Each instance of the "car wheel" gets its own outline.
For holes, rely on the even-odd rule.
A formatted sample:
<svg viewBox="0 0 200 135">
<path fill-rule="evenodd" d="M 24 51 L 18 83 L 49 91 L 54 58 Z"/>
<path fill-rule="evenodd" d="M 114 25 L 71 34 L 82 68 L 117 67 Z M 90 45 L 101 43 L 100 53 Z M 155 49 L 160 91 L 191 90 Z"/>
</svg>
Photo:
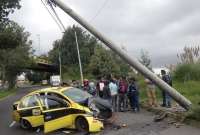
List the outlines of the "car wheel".
<svg viewBox="0 0 200 135">
<path fill-rule="evenodd" d="M 78 117 L 75 122 L 76 129 L 79 131 L 84 132 L 89 132 L 89 125 L 87 121 L 84 117 Z"/>
<path fill-rule="evenodd" d="M 26 129 L 30 129 L 31 128 L 31 124 L 26 120 L 22 119 L 21 118 L 20 123 L 21 128 Z"/>
</svg>

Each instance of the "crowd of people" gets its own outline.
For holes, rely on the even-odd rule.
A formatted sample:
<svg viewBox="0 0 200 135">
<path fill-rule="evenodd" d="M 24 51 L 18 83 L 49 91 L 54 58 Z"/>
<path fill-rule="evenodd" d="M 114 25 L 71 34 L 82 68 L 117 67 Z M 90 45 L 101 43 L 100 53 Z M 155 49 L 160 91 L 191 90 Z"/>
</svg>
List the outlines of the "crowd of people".
<svg viewBox="0 0 200 135">
<path fill-rule="evenodd" d="M 131 110 L 135 112 L 139 112 L 140 110 L 140 103 L 139 98 L 140 92 L 137 81 L 134 77 L 132 77 L 128 78 L 123 76 L 121 77 L 101 77 L 95 82 L 94 80 L 90 80 L 90 81 L 86 79 L 83 81 L 83 90 L 87 91 L 89 93 L 94 96 L 99 97 L 106 100 L 112 104 L 113 110 L 115 112 L 122 112 L 124 111 Z M 156 91 L 155 84 L 152 80 L 148 79 L 144 79 L 147 86 L 147 90 L 148 102 L 149 106 L 153 107 L 157 107 L 158 105 L 156 97 Z M 162 92 L 163 100 L 161 106 L 166 107 L 171 107 L 171 98 L 167 92 L 163 91 Z M 161 75 L 162 80 L 169 84 L 171 86 L 172 86 L 172 82 L 171 75 L 167 74 L 165 70 L 161 70 Z"/>
<path fill-rule="evenodd" d="M 96 85 L 95 85 L 94 81 L 90 81 L 86 79 L 84 80 L 83 85 L 83 89 L 89 93 L 94 96 L 97 96 L 108 101 L 112 104 L 113 110 L 114 111 L 125 111 L 129 109 L 130 107 L 133 111 L 137 112 L 140 110 L 139 103 L 139 90 L 138 86 L 134 77 L 129 78 L 123 77 L 118 78 L 114 77 L 106 77 L 102 77 L 97 80 Z"/>
</svg>

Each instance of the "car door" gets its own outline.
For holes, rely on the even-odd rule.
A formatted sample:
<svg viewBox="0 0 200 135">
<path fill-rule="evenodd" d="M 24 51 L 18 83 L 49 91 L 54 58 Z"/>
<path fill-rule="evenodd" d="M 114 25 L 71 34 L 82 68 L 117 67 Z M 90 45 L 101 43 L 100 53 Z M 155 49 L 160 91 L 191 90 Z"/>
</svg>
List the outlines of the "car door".
<svg viewBox="0 0 200 135">
<path fill-rule="evenodd" d="M 46 93 L 42 98 L 43 107 L 44 123 L 44 132 L 46 133 L 62 128 L 67 127 L 72 125 L 72 119 L 70 113 L 69 115 L 69 110 L 70 106 L 68 102 L 65 99 L 58 96 L 56 96 L 55 92 L 54 94 L 50 93 Z"/>
<path fill-rule="evenodd" d="M 36 94 L 32 95 L 29 95 L 23 98 L 20 102 L 18 106 L 18 109 L 17 110 L 21 118 L 26 120 L 30 123 L 32 127 L 36 127 L 42 125 L 43 125 L 44 121 L 42 113 L 41 106 L 39 102 L 39 100 Z"/>
</svg>

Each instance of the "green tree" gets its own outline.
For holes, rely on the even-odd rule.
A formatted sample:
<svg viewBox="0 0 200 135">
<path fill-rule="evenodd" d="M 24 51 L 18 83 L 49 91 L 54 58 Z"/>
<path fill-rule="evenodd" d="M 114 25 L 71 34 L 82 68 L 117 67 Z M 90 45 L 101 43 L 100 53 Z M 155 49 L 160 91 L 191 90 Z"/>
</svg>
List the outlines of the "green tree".
<svg viewBox="0 0 200 135">
<path fill-rule="evenodd" d="M 59 64 L 59 52 L 60 48 L 59 47 L 61 43 L 61 40 L 57 40 L 53 42 L 53 49 L 49 51 L 48 56 L 50 61 L 55 64 Z M 64 55 L 62 55 L 62 59 L 64 59 L 64 56 L 63 58 Z"/>
<path fill-rule="evenodd" d="M 81 58 L 81 60 L 83 68 L 83 72 L 85 73 L 89 70 L 87 70 L 90 60 L 91 57 L 94 53 L 94 49 L 96 45 L 97 44 L 98 44 L 96 39 L 88 34 L 88 33 L 81 28 L 77 26 L 71 26 L 73 27 L 68 27 L 63 36 L 62 39 L 58 40 L 56 40 L 53 44 L 53 48 L 49 53 L 49 58 L 52 63 L 60 64 L 59 63 L 59 53 L 60 51 L 62 63 L 64 67 L 68 67 L 67 68 L 66 70 L 73 69 L 72 73 L 73 72 L 75 72 L 79 69 L 78 64 L 78 57 L 76 43 L 75 36 L 75 32 L 76 30 L 79 47 Z"/>
<path fill-rule="evenodd" d="M 25 42 L 27 41 L 23 41 L 28 39 L 24 38 L 25 37 L 26 37 L 30 34 L 28 33 L 23 33 L 24 29 L 18 26 L 18 24 L 14 22 L 9 22 L 8 24 L 4 25 L 4 28 L 2 29 L 0 29 L 0 49 L 13 49 L 20 45 L 21 44 L 23 43 L 21 42 Z"/>
<path fill-rule="evenodd" d="M 91 58 L 90 61 L 89 68 L 93 75 L 98 76 L 113 74 L 118 74 L 120 72 L 120 68 L 117 64 L 115 60 L 112 56 L 110 52 L 110 50 L 107 50 L 100 45 L 97 45 L 95 49 L 94 54 Z"/>
<path fill-rule="evenodd" d="M 5 22 L 7 22 L 9 20 L 8 17 L 9 14 L 14 12 L 15 9 L 19 9 L 21 7 L 19 2 L 21 1 L 19 0 L 1 0 L 0 3 L 0 23 Z"/>
<path fill-rule="evenodd" d="M 9 35 L 12 35 L 13 38 L 18 40 L 13 40 L 12 42 L 14 46 L 10 47 L 2 47 L 0 50 L 0 60 L 1 58 L 0 64 L 1 78 L 5 81 L 7 80 L 9 83 L 9 87 L 13 87 L 15 83 L 16 77 L 16 75 L 20 73 L 26 67 L 32 62 L 30 57 L 32 53 L 31 50 L 31 46 L 32 42 L 28 39 L 30 35 L 29 33 L 24 31 L 24 28 L 20 26 L 16 23 L 14 22 L 10 22 L 9 25 L 9 27 L 5 27 L 5 31 L 7 32 L 11 27 L 12 31 L 10 31 Z M 5 43 L 1 41 L 0 41 L 0 43 Z M 9 44 L 9 42 L 5 42 L 8 44 Z M 0 44 L 2 45 L 0 46 L 6 46 L 4 45 Z"/>
<path fill-rule="evenodd" d="M 198 46 L 193 47 L 189 47 L 185 46 L 182 53 L 178 54 L 177 55 L 177 56 L 180 60 L 181 63 L 186 64 L 192 64 L 200 62 L 200 47 Z"/>
<path fill-rule="evenodd" d="M 76 30 L 78 42 L 80 51 L 81 59 L 83 66 L 87 66 L 90 60 L 90 57 L 93 55 L 94 51 L 95 43 L 96 45 L 97 41 L 87 33 L 80 28 L 81 27 L 74 26 L 73 27 L 69 27 L 64 34 L 63 39 L 62 37 L 61 48 L 62 48 L 61 51 L 63 57 L 65 57 L 66 58 L 62 60 L 63 64 L 70 65 L 77 65 L 78 63 L 78 58 L 76 44 L 75 37 L 75 33 L 74 33 Z"/>
<path fill-rule="evenodd" d="M 130 72 L 134 72 L 133 71 L 130 66 L 129 64 L 128 64 L 117 55 L 117 54 L 110 50 L 110 54 L 112 55 L 112 58 L 115 62 L 119 68 L 119 72 L 116 73 L 116 75 L 123 76 L 128 76 Z"/>
<path fill-rule="evenodd" d="M 149 56 L 149 53 L 147 51 L 143 50 L 141 50 L 141 55 L 139 61 L 145 66 L 150 69 L 152 68 L 151 65 L 151 60 Z"/>
<path fill-rule="evenodd" d="M 63 36 L 61 40 L 56 40 L 53 44 L 53 48 L 49 53 L 49 59 L 54 63 L 59 64 L 59 51 L 61 54 L 61 58 L 65 74 L 74 78 L 77 78 L 74 76 L 78 76 L 79 72 L 78 59 L 75 37 L 75 33 L 74 33 L 76 30 L 78 40 L 81 59 L 83 70 L 84 75 L 88 75 L 90 76 L 91 74 L 95 76 L 111 74 L 124 75 L 128 75 L 128 74 L 131 70 L 130 66 L 124 62 L 121 58 L 109 49 L 107 49 L 100 44 L 97 40 L 81 28 L 76 26 L 72 26 L 74 27 L 68 27 Z"/>
</svg>

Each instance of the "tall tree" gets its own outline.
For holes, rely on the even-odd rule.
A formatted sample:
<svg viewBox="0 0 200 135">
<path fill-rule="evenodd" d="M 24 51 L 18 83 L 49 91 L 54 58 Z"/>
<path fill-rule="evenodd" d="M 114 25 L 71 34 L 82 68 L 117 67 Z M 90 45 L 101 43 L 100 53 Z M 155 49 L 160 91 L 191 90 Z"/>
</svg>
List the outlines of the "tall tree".
<svg viewBox="0 0 200 135">
<path fill-rule="evenodd" d="M 9 20 L 8 17 L 9 14 L 14 12 L 15 9 L 19 9 L 21 7 L 19 2 L 21 1 L 19 0 L 1 0 L 0 3 L 0 23 L 5 22 L 7 22 Z"/>
<path fill-rule="evenodd" d="M 9 25 L 9 27 L 5 27 L 5 31 L 8 31 L 8 35 L 12 35 L 13 38 L 16 39 L 11 42 L 4 42 L 0 41 L 2 47 L 0 50 L 0 59 L 1 59 L 0 63 L 1 79 L 6 80 L 9 82 L 9 86 L 12 87 L 14 86 L 15 82 L 16 75 L 22 71 L 24 67 L 25 67 L 31 63 L 28 63 L 32 61 L 30 60 L 31 50 L 31 46 L 32 42 L 28 39 L 30 35 L 29 33 L 24 31 L 24 28 L 20 26 L 16 23 L 14 22 L 10 22 Z M 4 43 L 10 45 L 8 44 L 12 43 L 11 47 L 8 47 L 4 45 Z M 12 31 L 9 30 L 12 29 Z"/>
<path fill-rule="evenodd" d="M 128 72 L 132 70 L 131 69 L 129 65 L 124 62 L 123 61 L 120 57 L 113 52 L 111 50 L 104 47 L 93 37 L 85 31 L 80 28 L 81 27 L 74 26 L 72 27 L 68 27 L 68 28 L 65 32 L 62 39 L 60 40 L 56 40 L 53 44 L 53 48 L 49 53 L 49 59 L 54 63 L 59 63 L 59 52 L 61 53 L 61 57 L 63 66 L 67 69 L 63 72 L 68 72 L 69 75 L 72 72 L 77 73 L 74 75 L 77 75 L 78 69 L 79 71 L 77 52 L 75 37 L 75 33 L 74 33 L 76 30 L 79 45 L 81 60 L 83 67 L 84 74 L 89 74 L 91 73 L 96 76 L 107 74 L 128 75 Z"/>
<path fill-rule="evenodd" d="M 139 61 L 145 66 L 150 69 L 152 68 L 151 65 L 151 60 L 148 52 L 144 50 L 141 50 L 141 55 Z"/>
<path fill-rule="evenodd" d="M 5 27 L 2 29 L 0 29 L 0 49 L 13 49 L 15 48 L 24 42 L 24 40 L 25 40 L 27 39 L 22 39 L 27 36 L 28 33 L 23 33 L 24 28 L 23 30 L 21 27 L 19 27 L 17 23 L 10 21 L 12 22 L 10 22 L 3 26 Z"/>
<path fill-rule="evenodd" d="M 76 43 L 75 36 L 75 32 L 76 30 L 79 47 L 81 57 L 81 61 L 83 66 L 83 69 L 87 68 L 88 65 L 90 61 L 90 57 L 94 54 L 94 50 L 96 43 L 97 45 L 97 40 L 93 37 L 88 34 L 87 32 L 82 30 L 82 28 L 75 26 L 71 27 L 68 27 L 63 36 L 61 40 L 56 40 L 53 45 L 53 49 L 49 52 L 49 57 L 52 62 L 58 64 L 59 60 L 58 55 L 59 57 L 59 50 L 61 54 L 62 64 L 67 66 L 70 67 L 78 68 L 78 59 Z"/>
<path fill-rule="evenodd" d="M 119 72 L 117 73 L 115 73 L 115 74 L 123 76 L 129 76 L 127 75 L 131 72 L 133 72 L 133 71 L 130 66 L 129 64 L 128 64 L 117 55 L 117 54 L 110 50 L 109 54 L 110 53 L 112 57 L 112 58 L 115 62 L 119 68 Z"/>
<path fill-rule="evenodd" d="M 90 61 L 89 68 L 93 75 L 98 76 L 113 74 L 118 74 L 120 71 L 120 66 L 118 66 L 117 62 L 116 64 L 115 58 L 112 57 L 110 50 L 107 50 L 100 45 L 96 46 L 94 54 L 91 58 Z"/>
<path fill-rule="evenodd" d="M 177 55 L 178 58 L 180 59 L 181 63 L 190 64 L 197 63 L 195 62 L 200 62 L 200 47 L 198 46 L 193 47 L 189 47 L 185 46 L 182 53 L 178 54 Z"/>
</svg>

